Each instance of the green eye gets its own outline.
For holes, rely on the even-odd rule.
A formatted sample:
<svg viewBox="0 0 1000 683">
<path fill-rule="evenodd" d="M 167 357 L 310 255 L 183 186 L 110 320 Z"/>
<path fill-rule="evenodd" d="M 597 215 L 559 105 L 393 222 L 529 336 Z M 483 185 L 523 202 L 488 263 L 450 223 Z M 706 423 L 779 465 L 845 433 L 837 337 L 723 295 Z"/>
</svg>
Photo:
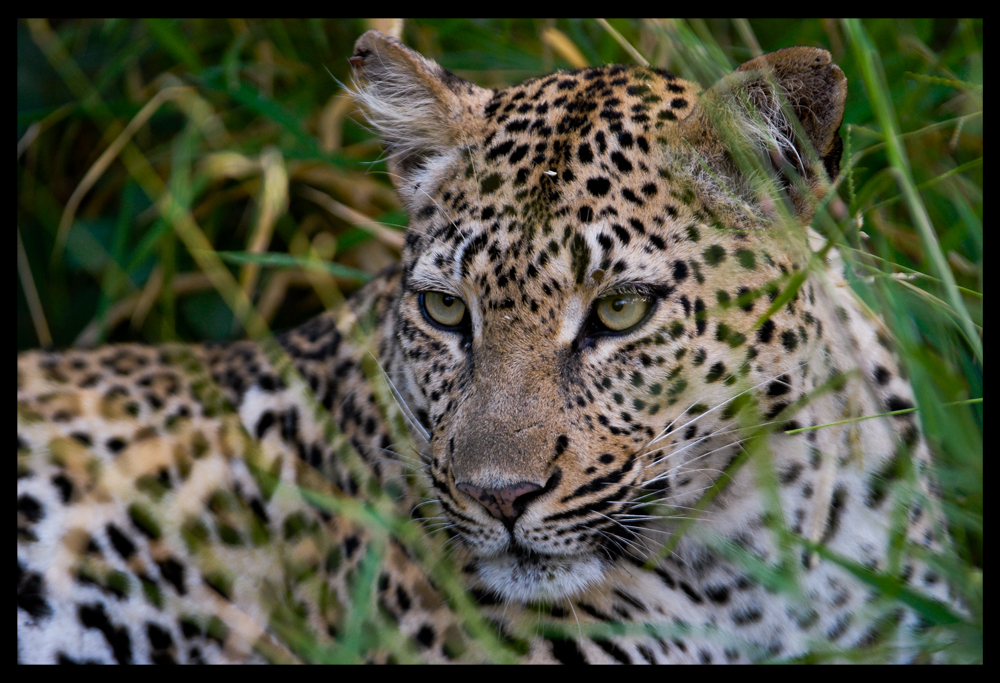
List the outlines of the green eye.
<svg viewBox="0 0 1000 683">
<path fill-rule="evenodd" d="M 601 299 L 597 302 L 596 311 L 597 316 L 601 323 L 611 330 L 616 331 L 624 331 L 639 323 L 646 315 L 652 303 L 651 297 L 637 294 L 624 293 L 610 296 Z"/>
<path fill-rule="evenodd" d="M 426 316 L 435 323 L 447 327 L 456 327 L 463 321 L 466 311 L 466 305 L 462 300 L 452 295 L 434 291 L 421 293 L 420 302 Z"/>
</svg>

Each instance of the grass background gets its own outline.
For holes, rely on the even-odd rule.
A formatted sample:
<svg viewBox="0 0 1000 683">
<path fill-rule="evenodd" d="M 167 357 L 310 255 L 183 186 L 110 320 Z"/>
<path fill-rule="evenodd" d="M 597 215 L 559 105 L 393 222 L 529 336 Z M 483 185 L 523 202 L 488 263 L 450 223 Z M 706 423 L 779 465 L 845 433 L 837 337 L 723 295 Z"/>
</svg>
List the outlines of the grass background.
<svg viewBox="0 0 1000 683">
<path fill-rule="evenodd" d="M 343 91 L 354 40 L 372 24 L 362 20 L 233 20 L 17 21 L 17 168 L 17 349 L 97 345 L 104 342 L 228 339 L 295 326 L 339 300 L 397 257 L 407 220 L 379 161 L 380 150 Z M 706 85 L 754 55 L 797 44 L 826 47 L 848 76 L 849 92 L 842 136 L 846 146 L 838 197 L 816 226 L 839 238 L 844 252 L 856 262 L 856 290 L 889 322 L 914 384 L 925 430 L 935 452 L 956 552 L 943 569 L 969 606 L 970 622 L 951 627 L 962 641 L 959 660 L 982 659 L 983 480 L 982 449 L 983 116 L 983 20 L 897 20 L 860 22 L 821 20 L 747 21 L 438 20 L 405 22 L 403 41 L 459 75 L 484 86 L 498 87 L 558 69 L 645 59 Z"/>
</svg>

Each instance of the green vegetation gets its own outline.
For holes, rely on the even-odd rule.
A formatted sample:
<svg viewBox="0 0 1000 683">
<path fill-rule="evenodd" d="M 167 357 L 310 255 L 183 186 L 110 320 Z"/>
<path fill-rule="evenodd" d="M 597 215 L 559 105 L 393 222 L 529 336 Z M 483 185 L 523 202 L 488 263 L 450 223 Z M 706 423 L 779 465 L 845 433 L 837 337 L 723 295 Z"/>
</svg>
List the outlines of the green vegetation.
<svg viewBox="0 0 1000 683">
<path fill-rule="evenodd" d="M 391 188 L 379 149 L 345 91 L 353 42 L 369 25 L 362 21 L 126 20 L 48 22 L 18 21 L 17 348 L 91 346 L 107 342 L 265 338 L 268 329 L 286 330 L 339 301 L 398 256 L 407 219 Z M 856 291 L 891 327 L 917 395 L 921 421 L 934 451 L 955 551 L 930 560 L 960 592 L 970 614 L 959 619 L 902 588 L 897 577 L 848 568 L 886 595 L 912 606 L 932 625 L 923 644 L 930 655 L 938 642 L 955 641 L 947 659 L 982 662 L 983 632 L 983 333 L 983 20 L 787 21 L 436 21 L 406 23 L 403 40 L 461 76 L 485 86 L 501 86 L 561 68 L 643 60 L 707 85 L 752 56 L 795 44 L 826 47 L 848 76 L 849 95 L 842 135 L 846 144 L 841 175 L 814 224 L 854 265 Z M 511 658 L 510 644 L 498 644 L 434 554 L 441 539 L 396 517 L 375 488 L 368 506 L 317 496 L 315 500 L 370 527 L 375 539 L 356 579 L 358 597 L 370 590 L 386 532 L 406 540 L 468 620 L 469 629 L 498 660 Z M 278 632 L 298 658 L 350 662 L 376 637 L 406 659 L 406 649 L 383 623 L 366 631 L 362 615 L 352 615 L 336 653 L 318 649 L 291 617 Z M 876 651 L 820 652 L 809 658 L 878 659 Z"/>
</svg>

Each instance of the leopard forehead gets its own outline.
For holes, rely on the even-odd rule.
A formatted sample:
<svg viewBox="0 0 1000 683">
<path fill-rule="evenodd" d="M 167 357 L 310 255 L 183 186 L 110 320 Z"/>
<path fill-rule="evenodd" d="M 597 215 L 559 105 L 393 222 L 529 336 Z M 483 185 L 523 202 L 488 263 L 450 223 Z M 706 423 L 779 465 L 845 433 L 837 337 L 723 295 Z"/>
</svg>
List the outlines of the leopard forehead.
<svg viewBox="0 0 1000 683">
<path fill-rule="evenodd" d="M 701 121 L 685 122 L 695 115 L 700 89 L 668 72 L 641 67 L 613 66 L 553 74 L 473 99 L 463 117 L 476 122 L 449 146 L 408 164 L 402 190 L 408 196 L 411 219 L 403 255 L 404 289 L 413 292 L 442 290 L 470 304 L 477 337 L 491 324 L 498 335 L 525 341 L 542 336 L 564 344 L 573 338 L 594 299 L 624 290 L 660 288 L 665 297 L 691 275 L 688 286 L 706 281 L 698 265 L 714 270 L 708 277 L 735 300 L 748 287 L 746 267 L 773 260 L 764 246 L 767 221 L 759 215 L 751 228 L 740 228 L 719 202 L 713 175 L 700 173 L 702 158 L 712 150 Z M 700 293 L 692 291 L 678 310 L 678 317 L 688 316 Z M 756 284 L 777 273 L 762 268 L 755 275 Z M 744 202 L 745 214 L 755 212 Z"/>
<path fill-rule="evenodd" d="M 615 66 L 554 75 L 498 91 L 481 104 L 479 131 L 454 150 L 431 161 L 422 172 L 404 257 L 408 285 L 415 289 L 443 289 L 475 303 L 481 312 L 499 311 L 508 317 L 524 313 L 532 317 L 554 293 L 584 288 L 588 294 L 600 294 L 625 285 L 663 280 L 664 254 L 674 244 L 686 242 L 704 220 L 689 186 L 671 182 L 668 154 L 677 123 L 689 114 L 698 90 L 666 71 Z"/>
</svg>

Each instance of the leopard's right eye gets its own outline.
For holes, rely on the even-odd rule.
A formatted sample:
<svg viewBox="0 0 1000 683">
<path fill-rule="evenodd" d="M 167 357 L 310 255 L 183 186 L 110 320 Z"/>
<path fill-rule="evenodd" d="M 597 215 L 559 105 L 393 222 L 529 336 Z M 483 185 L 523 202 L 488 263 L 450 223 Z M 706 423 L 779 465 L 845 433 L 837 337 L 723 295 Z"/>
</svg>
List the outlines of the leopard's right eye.
<svg viewBox="0 0 1000 683">
<path fill-rule="evenodd" d="M 625 293 L 605 297 L 597 302 L 595 310 L 598 319 L 609 331 L 618 332 L 626 331 L 635 326 L 645 318 L 652 304 L 652 300 L 650 296 Z"/>
<path fill-rule="evenodd" d="M 420 293 L 419 301 L 424 314 L 430 321 L 440 326 L 448 328 L 458 328 L 466 318 L 467 308 L 465 303 L 459 298 L 442 292 L 429 291 Z"/>
</svg>

